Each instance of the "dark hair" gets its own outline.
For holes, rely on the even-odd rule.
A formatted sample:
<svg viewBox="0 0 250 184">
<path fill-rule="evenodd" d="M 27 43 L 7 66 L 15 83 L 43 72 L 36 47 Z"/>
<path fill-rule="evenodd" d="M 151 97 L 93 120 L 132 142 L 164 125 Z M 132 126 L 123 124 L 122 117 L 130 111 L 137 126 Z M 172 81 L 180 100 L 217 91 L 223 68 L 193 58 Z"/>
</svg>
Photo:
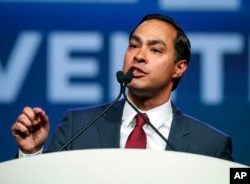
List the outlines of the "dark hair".
<svg viewBox="0 0 250 184">
<path fill-rule="evenodd" d="M 189 63 L 191 54 L 191 45 L 189 40 L 181 26 L 172 18 L 168 16 L 160 14 L 147 14 L 149 15 L 145 15 L 132 31 L 130 33 L 129 39 L 130 39 L 134 32 L 141 23 L 147 20 L 151 20 L 154 19 L 162 21 L 167 23 L 171 25 L 175 28 L 177 32 L 177 36 L 175 40 L 174 41 L 175 55 L 174 62 L 176 63 L 181 60 L 186 60 L 188 64 Z M 177 78 L 176 78 L 173 85 L 172 91 L 174 91 L 178 85 L 180 81 L 181 77 Z"/>
</svg>

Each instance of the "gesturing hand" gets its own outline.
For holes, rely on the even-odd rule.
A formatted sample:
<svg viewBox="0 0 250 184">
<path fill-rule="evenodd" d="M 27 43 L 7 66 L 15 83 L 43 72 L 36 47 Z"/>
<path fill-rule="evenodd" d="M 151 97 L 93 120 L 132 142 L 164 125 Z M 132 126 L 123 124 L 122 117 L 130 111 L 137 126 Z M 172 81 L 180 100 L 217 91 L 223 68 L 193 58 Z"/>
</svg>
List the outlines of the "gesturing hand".
<svg viewBox="0 0 250 184">
<path fill-rule="evenodd" d="M 46 141 L 48 137 L 49 129 L 49 121 L 48 117 L 43 109 L 36 107 L 37 108 L 25 107 L 22 112 L 18 117 L 16 121 L 11 128 L 12 134 L 17 144 L 22 151 L 23 152 L 29 154 L 34 153 L 40 150 Z"/>
</svg>

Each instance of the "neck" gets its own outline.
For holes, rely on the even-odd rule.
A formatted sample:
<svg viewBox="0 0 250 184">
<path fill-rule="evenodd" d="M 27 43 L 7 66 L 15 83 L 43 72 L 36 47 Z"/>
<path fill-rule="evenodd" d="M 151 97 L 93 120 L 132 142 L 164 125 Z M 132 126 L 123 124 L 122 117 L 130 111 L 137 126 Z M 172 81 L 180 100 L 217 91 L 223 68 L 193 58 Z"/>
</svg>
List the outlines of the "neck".
<svg viewBox="0 0 250 184">
<path fill-rule="evenodd" d="M 128 96 L 131 101 L 140 109 L 144 111 L 147 111 L 154 108 L 159 106 L 165 103 L 170 99 L 170 95 L 166 96 L 160 98 L 156 96 L 152 97 L 143 96 L 139 96 L 133 93 L 129 92 L 128 91 Z"/>
</svg>

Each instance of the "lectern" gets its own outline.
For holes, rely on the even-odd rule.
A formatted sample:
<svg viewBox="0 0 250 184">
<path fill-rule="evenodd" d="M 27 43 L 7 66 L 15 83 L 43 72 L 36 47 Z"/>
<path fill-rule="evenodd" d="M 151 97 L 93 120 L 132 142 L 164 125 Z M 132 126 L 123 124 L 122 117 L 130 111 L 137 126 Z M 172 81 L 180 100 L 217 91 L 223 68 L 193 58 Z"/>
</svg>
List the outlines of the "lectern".
<svg viewBox="0 0 250 184">
<path fill-rule="evenodd" d="M 3 184 L 86 184 L 202 184 L 229 184 L 229 179 L 230 168 L 237 167 L 247 167 L 246 165 L 210 157 L 193 154 L 169 151 L 158 151 L 129 149 L 93 149 L 89 150 L 69 151 L 50 153 L 32 157 L 12 160 L 0 163 L 0 183 Z"/>
</svg>

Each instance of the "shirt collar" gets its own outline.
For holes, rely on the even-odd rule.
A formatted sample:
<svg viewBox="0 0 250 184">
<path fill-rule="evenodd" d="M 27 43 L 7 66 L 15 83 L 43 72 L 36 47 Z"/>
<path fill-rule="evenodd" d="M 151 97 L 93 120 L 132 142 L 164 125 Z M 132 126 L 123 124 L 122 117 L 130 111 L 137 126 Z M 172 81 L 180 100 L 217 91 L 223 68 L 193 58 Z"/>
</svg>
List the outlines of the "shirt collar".
<svg viewBox="0 0 250 184">
<path fill-rule="evenodd" d="M 143 113 L 147 113 L 147 115 L 151 123 L 157 128 L 161 127 L 164 123 L 169 122 L 168 120 L 172 117 L 172 109 L 170 100 L 165 103 L 148 111 L 142 111 L 138 108 L 139 111 Z M 137 113 L 128 103 L 126 100 L 123 111 L 122 121 L 126 127 L 130 125 L 133 119 Z M 133 104 L 131 101 L 130 102 Z"/>
</svg>

